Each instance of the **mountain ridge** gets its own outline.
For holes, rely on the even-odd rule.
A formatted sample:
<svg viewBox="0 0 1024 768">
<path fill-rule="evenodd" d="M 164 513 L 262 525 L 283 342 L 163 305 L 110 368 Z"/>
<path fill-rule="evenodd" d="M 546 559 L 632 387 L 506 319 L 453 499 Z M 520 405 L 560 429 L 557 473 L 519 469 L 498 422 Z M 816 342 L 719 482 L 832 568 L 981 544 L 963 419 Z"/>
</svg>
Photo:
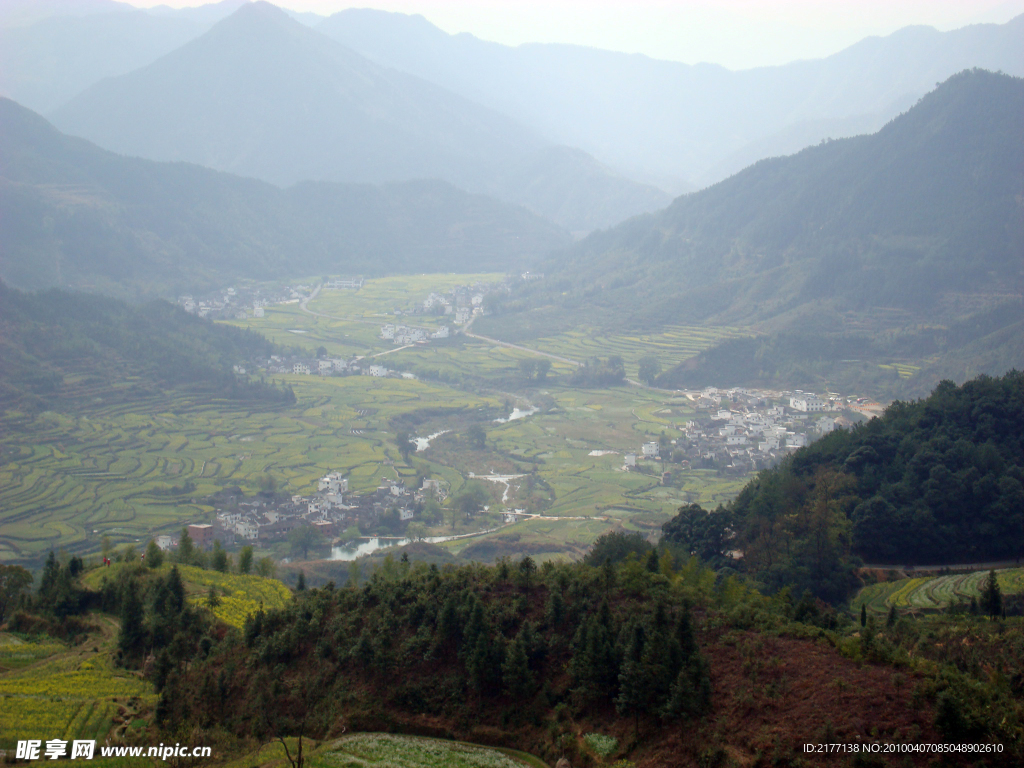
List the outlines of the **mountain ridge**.
<svg viewBox="0 0 1024 768">
<path fill-rule="evenodd" d="M 345 46 L 302 25 L 268 2 L 249 3 L 202 35 L 140 70 L 95 84 L 51 115 L 57 126 L 111 150 L 158 160 L 183 160 L 284 185 L 306 180 L 376 183 L 435 177 L 460 187 L 527 206 L 573 230 L 587 231 L 666 204 L 670 198 L 663 191 L 623 179 L 581 152 L 557 148 L 507 117 L 416 77 L 374 64 Z M 544 162 L 544 153 L 561 152 L 557 165 Z M 569 207 L 551 200 L 569 197 Z"/>
<path fill-rule="evenodd" d="M 163 163 L 115 155 L 76 137 L 63 135 L 41 117 L 9 100 L 0 98 L 0 207 L 6 223 L 0 229 L 0 277 L 19 288 L 91 286 L 116 293 L 167 295 L 245 276 L 270 278 L 326 271 L 377 274 L 383 271 L 502 271 L 532 264 L 540 254 L 570 242 L 567 232 L 522 208 L 479 195 L 471 195 L 437 180 L 378 186 L 306 182 L 284 191 L 270 184 L 184 163 Z"/>
</svg>

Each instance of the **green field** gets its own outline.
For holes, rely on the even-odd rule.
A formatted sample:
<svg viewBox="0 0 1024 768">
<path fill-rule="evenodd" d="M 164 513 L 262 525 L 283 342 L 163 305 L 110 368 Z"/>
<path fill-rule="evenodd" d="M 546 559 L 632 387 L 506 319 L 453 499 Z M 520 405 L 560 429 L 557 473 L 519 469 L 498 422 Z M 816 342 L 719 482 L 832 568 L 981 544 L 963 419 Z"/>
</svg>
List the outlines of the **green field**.
<svg viewBox="0 0 1024 768">
<path fill-rule="evenodd" d="M 363 377 L 332 378 L 288 377 L 297 386 L 298 406 L 280 411 L 251 411 L 229 401 L 212 401 L 180 394 L 91 409 L 74 417 L 48 412 L 33 417 L 7 412 L 0 423 L 5 462 L 0 468 L 0 504 L 4 514 L 0 534 L 0 560 L 36 558 L 54 546 L 82 552 L 98 552 L 102 536 L 108 535 L 116 542 L 142 542 L 159 533 L 177 534 L 185 522 L 209 522 L 214 510 L 199 501 L 222 488 L 238 485 L 246 492 L 256 493 L 260 476 L 268 472 L 292 493 L 312 493 L 317 478 L 330 469 L 348 472 L 354 491 L 374 489 L 384 476 L 395 478 L 396 468 L 384 464 L 395 451 L 387 432 L 387 418 L 428 405 L 469 409 L 499 405 L 495 400 L 424 382 Z M 186 482 L 195 483 L 195 491 L 180 492 Z"/>
<path fill-rule="evenodd" d="M 471 475 L 536 473 L 537 485 L 531 491 L 522 480 L 510 482 L 504 505 L 562 517 L 581 516 L 600 520 L 521 523 L 514 530 L 524 540 L 573 557 L 611 525 L 647 531 L 668 519 L 679 505 L 692 501 L 714 506 L 736 495 L 744 480 L 703 470 L 678 472 L 670 485 L 660 485 L 660 464 L 647 475 L 622 471 L 622 455 L 663 434 L 671 438 L 694 415 L 686 400 L 636 386 L 582 391 L 565 386 L 573 366 L 555 362 L 546 382 L 524 381 L 518 362 L 534 353 L 461 337 L 445 343 L 424 344 L 383 355 L 381 363 L 421 373 L 418 380 L 280 375 L 270 377 L 293 386 L 298 404 L 262 410 L 175 390 L 131 397 L 102 394 L 81 400 L 72 413 L 3 413 L 0 419 L 0 561 L 37 563 L 52 547 L 85 554 L 98 552 L 104 535 L 116 543 L 143 543 L 157 534 L 177 535 L 183 523 L 212 522 L 214 509 L 206 500 L 215 492 L 236 486 L 251 495 L 268 474 L 284 492 L 307 495 L 325 471 L 345 472 L 355 493 L 371 491 L 385 478 L 412 478 L 418 471 L 446 479 L 456 493 Z M 454 285 L 496 280 L 496 275 L 425 275 L 371 280 L 359 291 L 326 291 L 310 304 L 310 311 L 345 319 L 332 319 L 302 312 L 297 303 L 268 308 L 266 317 L 234 322 L 310 352 L 322 344 L 335 356 L 380 354 L 395 348 L 378 337 L 381 322 L 400 321 L 392 315 Z M 605 336 L 586 330 L 539 340 L 535 348 L 574 358 L 619 352 L 632 366 L 642 354 L 655 353 L 665 368 L 733 332 L 678 327 L 645 336 Z M 396 418 L 416 412 L 414 432 L 421 436 L 451 430 L 408 463 L 401 460 L 394 443 Z M 460 437 L 474 420 L 486 427 L 486 450 L 471 450 Z M 492 420 L 516 407 L 539 409 L 532 416 L 502 424 Z M 442 322 L 440 317 L 419 315 L 407 321 L 414 326 Z M 505 487 L 490 484 L 498 505 Z M 469 545 L 452 543 L 457 552 Z"/>
<path fill-rule="evenodd" d="M 292 592 L 281 582 L 276 579 L 233 573 L 226 573 L 178 564 L 178 568 L 186 588 L 189 602 L 209 609 L 217 619 L 240 629 L 248 616 L 254 614 L 262 607 L 267 610 L 282 608 L 292 599 Z M 105 579 L 116 580 L 119 571 L 125 568 L 138 567 L 138 562 L 134 565 L 116 562 L 107 567 L 98 567 L 87 572 L 83 579 L 84 583 L 93 590 L 99 591 Z M 218 597 L 218 604 L 210 609 L 207 599 L 211 586 Z M 170 570 L 171 565 L 165 563 L 155 572 L 164 574 Z"/>
<path fill-rule="evenodd" d="M 156 697 L 151 685 L 133 673 L 114 667 L 111 660 L 114 626 L 110 619 L 102 619 L 101 629 L 80 646 L 66 647 L 48 639 L 42 642 L 0 632 L 0 749 L 12 749 L 19 739 L 95 739 L 101 745 L 109 732 L 121 722 L 131 720 L 126 714 L 155 703 Z"/>
<path fill-rule="evenodd" d="M 745 331 L 723 327 L 681 326 L 669 326 L 658 332 L 629 334 L 610 332 L 602 329 L 585 327 L 524 343 L 524 346 L 582 362 L 588 358 L 615 355 L 621 356 L 626 364 L 627 376 L 636 379 L 638 359 L 645 356 L 654 356 L 660 363 L 662 370 L 667 370 L 726 339 L 751 335 Z"/>
<path fill-rule="evenodd" d="M 964 603 L 979 597 L 984 583 L 988 576 L 988 571 L 977 571 L 971 573 L 907 578 L 865 586 L 852 601 L 851 605 L 858 610 L 862 603 L 871 611 L 877 614 L 887 613 L 892 608 L 908 611 L 934 611 L 943 609 L 952 604 Z M 997 580 L 1003 594 L 1024 594 L 1024 568 L 997 570 Z"/>
<path fill-rule="evenodd" d="M 395 766 L 399 768 L 521 768 L 525 765 L 543 765 L 512 756 L 508 752 L 463 743 L 409 736 L 373 733 L 360 733 L 345 737 L 332 743 L 329 749 L 320 752 L 314 757 L 313 764 L 325 768 L 332 766 L 339 768 L 361 768 L 365 766 Z"/>
</svg>

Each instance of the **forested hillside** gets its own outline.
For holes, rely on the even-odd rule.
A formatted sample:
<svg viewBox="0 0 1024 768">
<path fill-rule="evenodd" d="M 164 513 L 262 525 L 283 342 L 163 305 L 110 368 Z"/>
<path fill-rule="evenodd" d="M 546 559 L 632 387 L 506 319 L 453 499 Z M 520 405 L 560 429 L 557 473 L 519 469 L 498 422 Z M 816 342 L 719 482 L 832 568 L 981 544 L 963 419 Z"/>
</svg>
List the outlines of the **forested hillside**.
<svg viewBox="0 0 1024 768">
<path fill-rule="evenodd" d="M 303 183 L 284 191 L 270 184 L 182 163 L 159 163 L 120 156 L 60 133 L 42 118 L 7 99 L 0 99 L 0 277 L 17 287 L 91 287 L 124 294 L 169 296 L 238 279 L 329 273 L 378 275 L 388 273 L 518 269 L 534 263 L 543 253 L 569 243 L 568 232 L 524 209 L 480 195 L 470 195 L 440 181 L 421 181 L 381 186 Z"/>
<path fill-rule="evenodd" d="M 731 341 L 660 377 L 662 387 L 753 385 L 854 390 L 863 386 L 882 397 L 926 394 L 943 376 L 961 381 L 981 371 L 999 375 L 1020 359 L 1021 296 L 1024 292 L 1024 215 L 1019 202 L 1024 193 L 1024 80 L 974 69 L 954 76 L 876 134 L 823 143 L 792 156 L 762 161 L 707 190 L 678 198 L 668 209 L 593 235 L 544 264 L 546 280 L 526 286 L 504 306 L 507 316 L 492 326 L 545 328 L 563 317 L 583 318 L 602 327 L 650 328 L 679 322 L 748 327 L 771 338 Z M 901 390 L 876 365 L 904 361 L 922 371 Z M 501 328 L 485 325 L 480 330 L 501 334 Z"/>
<path fill-rule="evenodd" d="M 0 405 L 6 408 L 38 409 L 96 396 L 130 398 L 152 395 L 162 386 L 178 386 L 216 396 L 271 404 L 295 402 L 292 391 L 235 376 L 231 366 L 274 353 L 278 348 L 259 334 L 197 318 L 162 300 L 136 307 L 113 299 L 54 290 L 27 294 L 0 283 Z"/>
<path fill-rule="evenodd" d="M 1024 373 L 1013 371 L 1000 378 L 980 377 L 959 387 L 945 380 L 926 400 L 893 403 L 882 417 L 847 430 L 837 430 L 793 454 L 775 468 L 761 472 L 729 506 L 737 529 L 736 547 L 743 552 L 744 567 L 774 588 L 793 583 L 832 600 L 842 599 L 853 583 L 850 573 L 858 557 L 868 562 L 898 565 L 967 563 L 1019 558 L 1024 554 Z"/>
<path fill-rule="evenodd" d="M 838 313 L 878 307 L 913 312 L 939 309 L 949 293 L 986 291 L 998 294 L 1019 293 L 1022 287 L 1020 254 L 1024 245 L 1024 220 L 1017 199 L 1024 190 L 1024 145 L 1019 140 L 1024 114 L 1024 80 L 977 70 L 952 77 L 876 134 L 824 143 L 793 156 L 763 161 L 707 190 L 678 198 L 668 209 L 587 238 L 565 258 L 549 264 L 550 289 L 569 292 L 563 303 L 594 302 L 627 319 L 661 321 L 728 320 L 732 322 L 774 321 L 775 326 L 796 324 L 803 313 L 833 328 Z"/>
</svg>

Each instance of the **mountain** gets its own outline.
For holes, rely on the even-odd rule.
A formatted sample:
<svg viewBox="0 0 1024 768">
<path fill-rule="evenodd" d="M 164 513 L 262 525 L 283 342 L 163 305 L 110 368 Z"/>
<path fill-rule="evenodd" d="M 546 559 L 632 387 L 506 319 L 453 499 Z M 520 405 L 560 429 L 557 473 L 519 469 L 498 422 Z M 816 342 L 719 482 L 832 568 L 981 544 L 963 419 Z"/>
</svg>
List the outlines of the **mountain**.
<svg viewBox="0 0 1024 768">
<path fill-rule="evenodd" d="M 118 156 L 80 139 L 64 136 L 42 118 L 9 100 L 0 99 L 0 277 L 21 288 L 91 286 L 117 292 L 174 295 L 175 291 L 212 285 L 244 276 L 264 277 L 327 272 L 376 274 L 409 271 L 503 271 L 533 264 L 545 253 L 570 242 L 567 232 L 522 208 L 479 195 L 471 195 L 440 181 L 417 181 L 378 186 L 304 182 L 284 191 L 270 184 L 184 163 L 162 163 Z"/>
<path fill-rule="evenodd" d="M 415 77 L 376 64 L 307 27 L 265 2 L 247 4 L 202 36 L 137 71 L 96 84 L 53 113 L 54 123 L 67 132 L 82 136 L 110 150 L 160 160 L 184 160 L 281 184 L 312 180 L 376 183 L 436 177 L 470 190 L 524 204 L 574 230 L 591 230 L 667 204 L 669 197 L 660 190 L 621 178 L 583 153 L 555 147 L 507 117 Z"/>
<path fill-rule="evenodd" d="M 134 9 L 131 5 L 113 0 L 6 0 L 0 6 L 0 27 L 26 26 L 44 19 L 62 16 L 82 16 L 112 12 L 128 12 Z"/>
<path fill-rule="evenodd" d="M 110 12 L 81 16 L 62 16 L 45 19 L 31 25 L 0 29 L 0 93 L 36 111 L 45 112 L 54 109 L 103 78 L 125 74 L 149 63 L 202 33 L 205 27 L 195 21 L 175 16 L 157 16 L 147 12 L 131 10 Z"/>
<path fill-rule="evenodd" d="M 480 40 L 468 34 L 448 35 L 422 17 L 365 9 L 349 9 L 330 16 L 317 29 L 382 64 L 411 72 L 515 118 L 553 141 L 578 147 L 635 177 L 655 179 L 679 192 L 719 181 L 758 159 L 793 152 L 830 137 L 835 138 L 876 131 L 940 82 L 964 68 L 981 67 L 1024 76 L 1024 15 L 1004 25 L 976 25 L 945 33 L 926 27 L 910 27 L 883 38 L 870 37 L 828 58 L 734 72 L 712 64 L 688 65 L 629 54 L 566 45 L 526 44 L 514 48 Z"/>
<path fill-rule="evenodd" d="M 700 322 L 748 327 L 763 332 L 837 335 L 819 353 L 806 343 L 779 342 L 772 355 L 749 340 L 727 342 L 718 361 L 746 361 L 735 378 L 751 382 L 751 368 L 773 378 L 766 364 L 800 366 L 811 360 L 876 359 L 883 346 L 889 354 L 920 360 L 937 371 L 957 348 L 966 354 L 955 377 L 962 378 L 983 360 L 998 365 L 1009 339 L 991 336 L 1024 320 L 1020 307 L 1024 286 L 1024 141 L 1024 80 L 977 70 L 954 76 L 876 134 L 823 143 L 790 157 L 765 160 L 706 190 L 678 198 L 668 209 L 593 235 L 546 265 L 546 285 L 527 288 L 526 305 L 575 316 L 584 310 L 608 325 L 644 326 Z M 687 365 L 662 377 L 663 386 L 689 385 Z M 690 374 L 705 378 L 723 373 L 721 365 L 702 369 L 699 361 L 689 365 Z M 779 349 L 793 350 L 784 361 Z"/>
<path fill-rule="evenodd" d="M 258 333 L 200 319 L 161 299 L 136 307 L 111 298 L 56 290 L 34 293 L 22 293 L 0 282 L 0 405 L 9 410 L 40 410 L 57 406 L 68 408 L 96 403 L 96 399 L 128 401 L 161 396 L 161 387 L 182 387 L 216 397 L 260 401 L 276 405 L 296 402 L 290 389 L 280 389 L 234 375 L 232 365 L 283 351 Z"/>
</svg>

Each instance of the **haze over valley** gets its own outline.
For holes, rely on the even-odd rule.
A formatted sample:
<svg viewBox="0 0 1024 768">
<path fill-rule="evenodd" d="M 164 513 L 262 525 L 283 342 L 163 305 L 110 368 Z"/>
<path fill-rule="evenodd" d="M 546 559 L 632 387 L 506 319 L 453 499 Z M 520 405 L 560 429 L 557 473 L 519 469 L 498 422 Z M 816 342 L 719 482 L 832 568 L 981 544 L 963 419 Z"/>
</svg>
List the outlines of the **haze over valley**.
<svg viewBox="0 0 1024 768">
<path fill-rule="evenodd" d="M 891 30 L 820 57 L 740 70 L 560 42 L 501 43 L 449 28 L 458 4 L 414 13 L 297 1 L 294 8 L 237 0 L 193 7 L 136 7 L 113 0 L 12 0 L 0 7 L 0 751 L 30 761 L 68 744 L 93 743 L 100 760 L 142 760 L 112 750 L 188 741 L 207 765 L 589 766 L 930 765 L 940 748 L 950 764 L 1017 765 L 1024 761 L 1024 568 L 1024 17 L 992 6 L 989 23 Z M 663 13 L 630 4 L 638 29 Z M 731 6 L 737 36 L 752 9 Z M 859 745 L 842 757 L 813 745 Z"/>
</svg>

